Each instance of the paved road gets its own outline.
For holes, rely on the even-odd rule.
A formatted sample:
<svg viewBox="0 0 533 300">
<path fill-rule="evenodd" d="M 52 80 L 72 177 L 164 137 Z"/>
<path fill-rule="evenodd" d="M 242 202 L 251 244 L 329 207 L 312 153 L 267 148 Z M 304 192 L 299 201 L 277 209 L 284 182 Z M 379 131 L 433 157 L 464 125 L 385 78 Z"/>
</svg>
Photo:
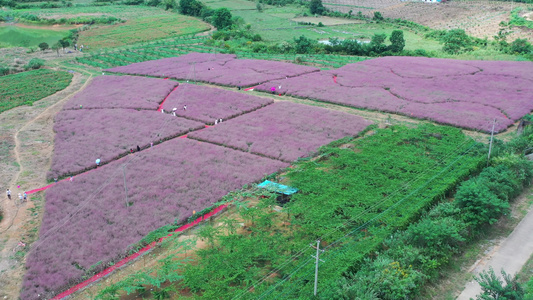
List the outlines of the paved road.
<svg viewBox="0 0 533 300">
<path fill-rule="evenodd" d="M 533 209 L 529 209 L 528 213 L 516 227 L 512 233 L 497 246 L 495 247 L 490 255 L 479 262 L 471 272 L 476 275 L 483 271 L 487 271 L 491 265 L 496 274 L 500 277 L 502 267 L 506 273 L 514 275 L 520 271 L 522 267 L 530 257 L 533 252 Z M 467 300 L 471 298 L 475 299 L 476 295 L 482 292 L 478 283 L 474 279 L 465 286 L 465 290 L 458 296 L 457 300 Z"/>
</svg>

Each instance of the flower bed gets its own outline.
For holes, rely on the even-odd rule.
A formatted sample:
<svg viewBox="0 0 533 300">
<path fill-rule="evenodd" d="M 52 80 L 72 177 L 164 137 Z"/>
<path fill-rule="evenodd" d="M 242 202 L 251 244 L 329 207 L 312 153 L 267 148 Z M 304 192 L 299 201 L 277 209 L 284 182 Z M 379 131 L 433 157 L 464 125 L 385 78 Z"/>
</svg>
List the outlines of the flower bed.
<svg viewBox="0 0 533 300">
<path fill-rule="evenodd" d="M 533 62 L 504 62 L 466 61 L 405 57 L 384 57 L 344 66 L 339 69 L 308 74 L 292 78 L 275 80 L 260 85 L 255 89 L 270 92 L 274 89 L 278 93 L 367 109 L 395 113 L 481 131 L 490 132 L 493 120 L 496 119 L 496 132 L 502 131 L 533 110 L 533 102 L 530 95 L 533 94 L 533 76 L 523 70 L 533 69 Z"/>
<path fill-rule="evenodd" d="M 63 110 L 56 117 L 54 128 L 56 135 L 51 170 L 48 174 L 48 179 L 77 174 L 88 169 L 96 167 L 95 160 L 100 159 L 102 164 L 111 161 L 129 153 L 131 148 L 136 149 L 137 145 L 142 148 L 150 147 L 150 143 L 156 144 L 163 140 L 185 134 L 193 130 L 204 128 L 204 124 L 194 121 L 175 117 L 154 111 L 126 109 L 96 109 L 92 110 L 85 109 L 81 110 Z"/>
<path fill-rule="evenodd" d="M 77 94 L 65 104 L 64 109 L 80 109 L 80 104 L 84 109 L 93 108 L 123 108 L 146 109 L 157 109 L 159 104 L 178 84 L 178 82 L 173 81 L 150 78 L 130 76 L 100 76 L 95 78 L 85 89 Z"/>
<path fill-rule="evenodd" d="M 203 122 L 207 124 L 212 124 L 217 119 L 221 119 L 225 120 L 249 112 L 267 105 L 273 103 L 273 100 L 269 99 L 226 90 L 218 88 L 189 84 L 180 84 L 178 89 L 171 93 L 162 106 L 165 111 L 170 111 L 174 108 L 177 108 L 176 114 L 181 117 L 187 118 Z M 182 109 L 187 104 L 187 110 Z"/>
<path fill-rule="evenodd" d="M 307 156 L 323 145 L 346 136 L 355 136 L 372 123 L 357 116 L 321 108 L 287 102 L 279 102 L 207 129 L 189 134 L 191 138 L 203 140 L 284 161 L 293 161 L 300 157 Z"/>
<path fill-rule="evenodd" d="M 45 210 L 39 240 L 35 243 L 26 263 L 27 269 L 21 299 L 35 299 L 48 298 L 81 278 L 95 264 L 119 258 L 128 251 L 129 246 L 137 242 L 148 233 L 164 225 L 185 220 L 192 215 L 193 210 L 199 211 L 211 205 L 229 192 L 251 182 L 258 181 L 266 175 L 288 166 L 288 164 L 214 145 L 186 139 L 173 139 L 149 150 L 134 154 L 124 160 L 113 162 L 103 168 L 75 177 L 72 182 L 62 181 L 47 190 Z M 123 171 L 125 166 L 125 178 L 129 196 L 126 201 Z"/>
<path fill-rule="evenodd" d="M 235 55 L 223 54 L 201 53 L 192 53 L 183 56 L 150 61 L 112 68 L 105 71 L 129 74 L 146 75 L 204 82 L 228 86 L 250 86 L 279 78 L 292 77 L 308 73 L 320 71 L 316 68 L 275 61 L 244 59 L 237 59 Z"/>
</svg>

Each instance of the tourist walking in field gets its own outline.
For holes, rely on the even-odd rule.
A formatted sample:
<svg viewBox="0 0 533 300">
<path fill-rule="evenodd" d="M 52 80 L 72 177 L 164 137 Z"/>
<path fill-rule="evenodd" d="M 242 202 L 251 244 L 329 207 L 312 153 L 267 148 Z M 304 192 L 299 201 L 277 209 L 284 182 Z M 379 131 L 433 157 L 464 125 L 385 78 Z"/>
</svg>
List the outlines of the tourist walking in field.
<svg viewBox="0 0 533 300">
<path fill-rule="evenodd" d="M 25 203 L 27 200 L 27 194 L 24 190 L 23 194 L 23 198 Z"/>
<path fill-rule="evenodd" d="M 97 168 L 100 164 L 101 160 L 100 159 L 96 159 L 96 161 L 95 161 Z"/>
<path fill-rule="evenodd" d="M 21 193 L 20 193 L 18 193 L 18 196 L 21 203 L 23 199 L 23 197 Z"/>
<path fill-rule="evenodd" d="M 130 153 L 133 154 L 134 152 L 133 148 L 130 148 Z"/>
<path fill-rule="evenodd" d="M 184 105 L 183 108 L 184 111 L 188 110 L 187 109 L 187 105 Z"/>
<path fill-rule="evenodd" d="M 9 200 L 11 200 L 11 192 L 8 188 L 6 193 Z"/>
<path fill-rule="evenodd" d="M 141 147 L 140 149 L 139 145 L 137 145 L 137 150 L 138 152 L 141 151 Z"/>
</svg>

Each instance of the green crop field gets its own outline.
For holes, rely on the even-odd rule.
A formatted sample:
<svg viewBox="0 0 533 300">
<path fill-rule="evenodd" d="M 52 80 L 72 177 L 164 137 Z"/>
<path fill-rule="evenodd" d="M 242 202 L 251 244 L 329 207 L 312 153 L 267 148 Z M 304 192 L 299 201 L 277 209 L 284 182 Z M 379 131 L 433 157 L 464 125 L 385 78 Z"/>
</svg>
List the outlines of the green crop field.
<svg viewBox="0 0 533 300">
<path fill-rule="evenodd" d="M 172 15 L 156 15 L 147 17 L 137 18 L 118 25 L 101 26 L 81 33 L 78 42 L 81 45 L 89 45 L 92 49 L 109 48 L 116 47 L 166 38 L 174 36 L 183 35 L 205 31 L 210 29 L 209 25 L 195 18 L 182 15 L 174 14 Z"/>
<path fill-rule="evenodd" d="M 68 35 L 68 29 L 55 28 L 44 26 L 41 28 L 28 28 L 12 25 L 0 25 L 0 47 L 33 47 L 43 42 L 45 42 L 51 45 Z"/>
<path fill-rule="evenodd" d="M 72 78 L 72 74 L 61 71 L 55 71 L 47 69 L 39 69 L 6 76 L 0 77 L 0 113 L 21 105 L 31 105 L 35 102 L 65 88 L 69 85 Z"/>
<path fill-rule="evenodd" d="M 172 15 L 174 14 L 161 8 L 145 6 L 117 5 L 111 5 L 109 6 L 81 6 L 64 8 L 44 9 L 34 8 L 19 11 L 26 13 L 35 15 L 42 18 L 52 18 L 56 19 L 65 18 L 72 18 L 78 16 L 93 16 L 97 17 L 104 16 L 109 17 L 111 16 L 126 20 L 129 20 L 142 17 L 146 17 L 156 15 Z"/>
</svg>

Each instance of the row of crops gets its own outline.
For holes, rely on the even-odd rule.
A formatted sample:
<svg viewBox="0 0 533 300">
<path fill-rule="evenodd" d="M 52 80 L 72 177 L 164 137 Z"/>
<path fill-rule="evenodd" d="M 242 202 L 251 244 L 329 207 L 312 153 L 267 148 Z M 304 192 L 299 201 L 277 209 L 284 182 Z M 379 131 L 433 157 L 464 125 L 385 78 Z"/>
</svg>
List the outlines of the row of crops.
<svg viewBox="0 0 533 300">
<path fill-rule="evenodd" d="M 207 37 L 182 37 L 175 39 L 162 41 L 120 50 L 100 53 L 85 57 L 80 58 L 76 58 L 77 62 L 94 67 L 105 69 L 140 62 L 178 56 L 191 52 L 210 53 L 224 52 L 223 49 L 203 45 Z M 348 64 L 368 59 L 364 57 L 335 55 L 317 54 L 304 55 L 296 54 L 277 54 L 246 52 L 238 52 L 234 54 L 239 58 L 287 61 L 293 61 L 298 63 L 319 65 L 328 68 L 337 68 Z"/>
<path fill-rule="evenodd" d="M 65 88 L 69 85 L 72 78 L 72 74 L 61 71 L 55 71 L 47 69 L 39 69 L 6 76 L 0 77 L 0 113 L 21 105 L 30 105 L 34 102 L 39 100 Z"/>
<path fill-rule="evenodd" d="M 320 238 L 322 248 L 327 249 L 322 258 L 327 262 L 321 264 L 319 276 L 320 288 L 333 290 L 338 281 L 348 273 L 356 272 L 367 256 L 379 249 L 385 239 L 398 229 L 404 228 L 419 217 L 420 212 L 442 199 L 463 179 L 478 169 L 484 158 L 479 145 L 455 128 L 424 125 L 414 129 L 400 126 L 377 130 L 375 134 L 356 140 L 344 139 L 324 147 L 315 159 L 298 161 L 283 177 L 284 182 L 301 190 L 280 210 L 272 210 L 277 197 L 264 198 L 253 208 L 241 205 L 237 206 L 238 213 L 215 225 L 207 225 L 199 230 L 198 237 L 207 243 L 206 247 L 197 251 L 197 262 L 184 266 L 174 259 L 170 265 L 164 263 L 159 271 L 132 275 L 124 281 L 102 291 L 98 298 L 105 299 L 121 290 L 131 292 L 147 288 L 141 285 L 163 279 L 177 282 L 173 291 L 187 290 L 196 295 L 211 299 L 308 299 L 313 292 L 314 259 L 310 256 L 317 251 L 308 245 Z M 171 279 L 164 276 L 168 266 L 182 275 Z"/>
</svg>

